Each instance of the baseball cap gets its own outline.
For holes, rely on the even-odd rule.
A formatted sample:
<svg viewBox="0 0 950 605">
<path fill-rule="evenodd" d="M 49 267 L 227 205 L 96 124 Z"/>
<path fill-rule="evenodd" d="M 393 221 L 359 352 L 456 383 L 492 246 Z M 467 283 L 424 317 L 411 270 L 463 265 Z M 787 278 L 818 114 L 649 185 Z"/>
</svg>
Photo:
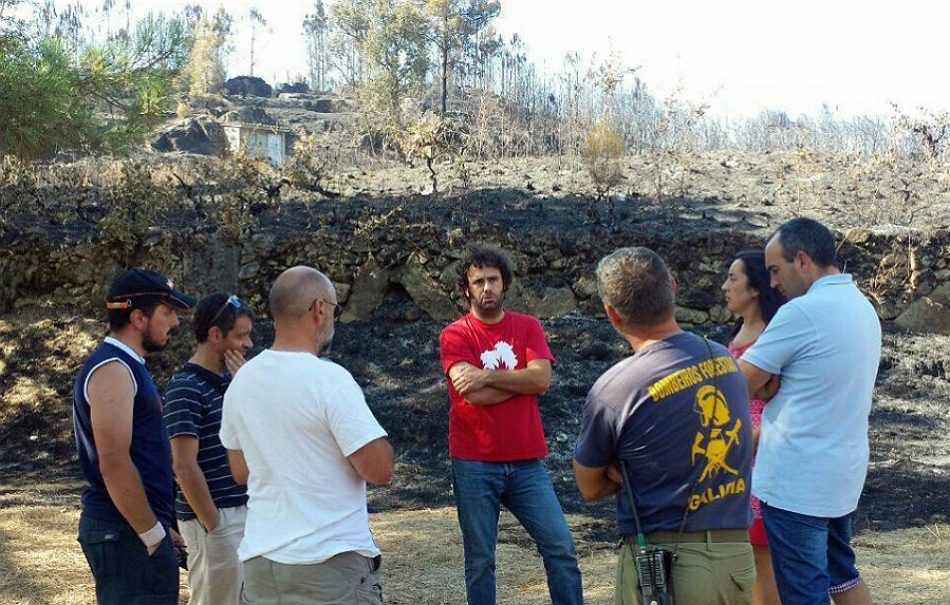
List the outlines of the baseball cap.
<svg viewBox="0 0 950 605">
<path fill-rule="evenodd" d="M 145 269 L 134 268 L 127 271 L 114 280 L 109 289 L 106 305 L 108 309 L 126 309 L 139 308 L 152 303 L 163 303 L 178 310 L 187 310 L 193 308 L 197 302 L 195 298 L 175 290 L 173 282 L 159 273 Z"/>
</svg>

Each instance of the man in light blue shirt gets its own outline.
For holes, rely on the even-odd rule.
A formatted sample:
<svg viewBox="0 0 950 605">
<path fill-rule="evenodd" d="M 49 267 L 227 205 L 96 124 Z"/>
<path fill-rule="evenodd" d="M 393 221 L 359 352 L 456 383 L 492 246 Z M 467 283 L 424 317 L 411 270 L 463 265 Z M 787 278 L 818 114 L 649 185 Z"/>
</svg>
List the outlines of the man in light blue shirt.
<svg viewBox="0 0 950 605">
<path fill-rule="evenodd" d="M 815 605 L 829 602 L 829 594 L 838 605 L 872 605 L 871 597 L 856 568 L 851 543 L 850 515 L 856 508 L 866 475 L 869 456 L 868 424 L 873 388 L 880 358 L 881 326 L 872 306 L 856 287 L 850 275 L 841 273 L 835 266 L 835 240 L 829 229 L 812 219 L 798 218 L 784 223 L 770 238 L 764 251 L 772 282 L 790 301 L 780 308 L 757 342 L 739 361 L 753 395 L 768 401 L 763 416 L 759 446 L 752 481 L 752 492 L 762 501 L 763 515 L 779 591 L 784 605 Z"/>
</svg>

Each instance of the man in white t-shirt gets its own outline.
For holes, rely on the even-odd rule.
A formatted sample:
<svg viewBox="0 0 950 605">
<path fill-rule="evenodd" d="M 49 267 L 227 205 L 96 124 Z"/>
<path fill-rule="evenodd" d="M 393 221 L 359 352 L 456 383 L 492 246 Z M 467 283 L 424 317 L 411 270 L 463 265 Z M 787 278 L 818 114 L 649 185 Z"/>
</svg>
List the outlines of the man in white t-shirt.
<svg viewBox="0 0 950 605">
<path fill-rule="evenodd" d="M 790 300 L 776 314 L 756 343 L 745 353 L 739 362 L 749 384 L 750 392 L 768 401 L 763 414 L 760 438 L 751 489 L 760 500 L 778 587 L 783 605 L 815 605 L 829 602 L 829 594 L 838 605 L 871 605 L 871 597 L 858 572 L 851 544 L 850 515 L 856 508 L 865 480 L 869 457 L 868 422 L 881 348 L 881 326 L 872 306 L 856 287 L 851 276 L 835 268 L 835 238 L 825 226 L 811 219 L 799 218 L 784 223 L 770 238 L 764 251 L 773 285 Z"/>
<path fill-rule="evenodd" d="M 244 604 L 255 605 L 286 603 L 382 603 L 379 550 L 369 528 L 365 483 L 386 484 L 392 476 L 393 452 L 385 433 L 367 406 L 360 387 L 343 367 L 319 357 L 329 348 L 340 308 L 330 279 L 314 269 L 298 265 L 279 275 L 269 292 L 269 305 L 275 328 L 274 345 L 246 363 L 235 376 L 225 396 L 220 438 L 227 451 L 235 480 L 247 483 L 249 500 L 245 533 L 237 554 L 245 564 Z"/>
</svg>

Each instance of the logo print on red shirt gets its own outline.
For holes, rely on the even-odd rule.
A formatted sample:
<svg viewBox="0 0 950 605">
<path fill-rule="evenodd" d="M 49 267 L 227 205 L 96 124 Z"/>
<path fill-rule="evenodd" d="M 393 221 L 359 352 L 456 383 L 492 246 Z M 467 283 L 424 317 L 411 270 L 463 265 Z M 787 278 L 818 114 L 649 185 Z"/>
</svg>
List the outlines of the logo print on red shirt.
<svg viewBox="0 0 950 605">
<path fill-rule="evenodd" d="M 503 365 L 505 369 L 512 370 L 516 369 L 518 362 L 517 356 L 510 344 L 504 341 L 498 341 L 493 349 L 484 351 L 480 357 L 484 369 L 497 370 Z"/>
</svg>

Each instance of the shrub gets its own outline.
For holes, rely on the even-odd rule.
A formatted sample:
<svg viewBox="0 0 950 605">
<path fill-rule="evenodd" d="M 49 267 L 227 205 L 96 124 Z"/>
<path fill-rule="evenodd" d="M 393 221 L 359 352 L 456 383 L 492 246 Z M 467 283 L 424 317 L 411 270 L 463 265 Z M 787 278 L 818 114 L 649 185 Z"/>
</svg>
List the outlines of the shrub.
<svg viewBox="0 0 950 605">
<path fill-rule="evenodd" d="M 331 171 L 339 161 L 339 149 L 331 147 L 326 141 L 326 137 L 322 137 L 316 134 L 305 134 L 300 136 L 294 144 L 293 150 L 285 167 L 284 171 L 293 186 L 307 191 L 317 192 L 326 197 L 339 197 L 339 193 L 326 189 L 325 183 Z"/>
<path fill-rule="evenodd" d="M 438 193 L 438 176 L 434 165 L 436 160 L 448 153 L 457 152 L 461 155 L 461 136 L 453 128 L 449 121 L 432 113 L 427 113 L 418 120 L 408 125 L 398 136 L 399 146 L 407 160 L 411 161 L 417 158 L 425 161 L 430 177 L 433 193 Z"/>
<path fill-rule="evenodd" d="M 110 250 L 116 260 L 126 265 L 133 264 L 143 250 L 148 237 L 149 229 L 162 215 L 167 208 L 171 200 L 170 192 L 156 184 L 151 177 L 151 167 L 144 163 L 126 162 L 121 165 L 121 176 L 109 192 L 112 203 L 110 212 L 99 222 L 100 240 L 106 248 Z"/>
<path fill-rule="evenodd" d="M 625 150 L 624 141 L 620 134 L 604 122 L 598 122 L 593 128 L 587 138 L 587 143 L 584 155 L 587 168 L 599 197 L 608 196 L 610 191 L 619 185 L 623 177 L 620 162 Z"/>
</svg>

